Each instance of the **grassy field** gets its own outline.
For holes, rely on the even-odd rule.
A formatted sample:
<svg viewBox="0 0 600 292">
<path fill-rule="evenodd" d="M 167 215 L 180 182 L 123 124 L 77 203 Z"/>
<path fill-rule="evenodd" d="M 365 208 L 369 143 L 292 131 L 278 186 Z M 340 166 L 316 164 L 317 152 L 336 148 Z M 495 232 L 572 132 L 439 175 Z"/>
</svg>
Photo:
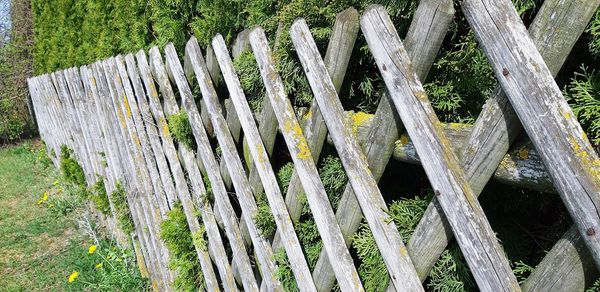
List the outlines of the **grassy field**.
<svg viewBox="0 0 600 292">
<path fill-rule="evenodd" d="M 86 196 L 85 190 L 63 182 L 59 173 L 45 156 L 40 146 L 34 147 L 35 143 L 27 142 L 20 145 L 0 148 L 0 291 L 138 291 L 147 290 L 146 281 L 141 278 L 135 264 L 135 258 L 130 251 L 118 248 L 108 241 L 101 239 L 94 227 L 93 217 L 88 214 L 85 207 Z"/>
</svg>

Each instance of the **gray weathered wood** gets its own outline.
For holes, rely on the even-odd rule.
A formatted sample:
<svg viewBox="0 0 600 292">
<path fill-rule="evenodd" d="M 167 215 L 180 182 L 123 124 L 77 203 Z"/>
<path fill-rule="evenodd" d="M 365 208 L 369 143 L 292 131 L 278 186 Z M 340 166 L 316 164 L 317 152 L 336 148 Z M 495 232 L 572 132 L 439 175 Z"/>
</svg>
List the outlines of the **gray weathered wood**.
<svg viewBox="0 0 600 292">
<path fill-rule="evenodd" d="M 475 193 L 479 194 L 491 176 L 501 163 L 509 147 L 519 134 L 521 127 L 517 117 L 504 94 L 498 88 L 486 103 L 475 125 L 468 141 L 464 146 L 460 157 L 470 183 Z M 599 0 L 576 2 L 566 0 L 546 0 L 531 27 L 531 35 L 544 56 L 555 56 L 551 59 L 546 57 L 547 64 L 557 73 L 569 52 L 598 6 Z M 425 278 L 447 245 L 452 236 L 449 226 L 441 219 L 443 212 L 437 204 L 431 203 L 414 232 L 408 245 L 409 252 L 413 258 L 417 259 L 415 265 L 420 275 Z M 557 276 L 563 276 L 569 273 L 559 272 Z M 554 271 L 561 271 L 557 267 Z"/>
<path fill-rule="evenodd" d="M 414 62 L 420 66 L 413 66 L 420 77 L 424 77 L 433 62 L 441 43 L 454 15 L 452 1 L 448 0 L 440 1 L 426 0 L 421 1 L 413 19 L 407 37 L 407 50 Z M 398 132 L 402 130 L 402 125 L 386 93 L 381 99 L 371 126 L 364 140 L 363 148 L 372 174 L 376 181 L 380 179 L 392 154 L 394 143 L 398 138 Z M 350 184 L 346 184 L 336 215 L 348 246 L 363 219 L 360 208 Z M 326 254 L 322 252 L 317 262 L 314 273 L 321 275 L 317 283 L 319 290 L 328 291 L 333 287 L 334 283 L 331 268 L 327 261 Z M 431 18 L 431 14 L 436 16 Z"/>
<path fill-rule="evenodd" d="M 133 55 L 129 54 L 125 58 L 127 65 L 127 69 L 132 85 L 140 94 L 136 94 L 142 115 L 150 136 L 160 137 L 163 143 L 164 152 L 170 155 L 174 165 L 173 168 L 177 169 L 176 151 L 168 127 L 164 113 L 157 103 L 158 100 L 151 95 L 157 91 L 153 87 L 149 86 L 150 89 L 145 94 L 152 101 L 150 106 L 144 96 L 144 91 L 139 74 L 136 67 Z M 212 253 L 224 287 L 228 291 L 237 291 L 231 270 L 217 226 L 212 215 L 212 209 L 207 201 L 195 196 L 206 196 L 206 189 L 199 179 L 191 179 L 192 195 L 195 201 L 195 205 L 199 206 L 202 218 L 209 240 L 208 247 Z M 184 165 L 190 177 L 201 177 L 192 154 L 192 159 Z"/>
<path fill-rule="evenodd" d="M 140 86 L 133 88 L 129 80 L 130 79 L 123 59 L 120 55 L 115 58 L 118 72 L 121 76 L 126 95 L 131 97 L 128 100 L 132 115 L 136 125 L 138 134 L 143 148 L 146 148 L 147 156 L 156 158 L 148 162 L 158 164 L 158 172 L 168 198 L 169 194 L 167 188 L 171 192 L 172 200 L 176 198 L 180 201 L 191 233 L 193 234 L 199 232 L 200 225 L 194 213 L 194 205 L 188 188 L 187 181 L 178 160 L 170 164 L 171 173 L 166 163 L 165 153 L 159 144 L 158 136 L 155 128 L 144 123 L 138 104 L 137 99 L 141 99 L 145 98 Z M 209 290 L 214 291 L 220 291 L 216 276 L 215 275 L 208 251 L 194 244 L 195 250 L 201 265 L 204 282 Z M 175 182 L 173 186 L 173 178 Z M 151 146 L 147 144 L 154 144 Z"/>
<path fill-rule="evenodd" d="M 373 6 L 366 11 L 361 20 L 361 27 L 396 108 L 402 121 L 411 137 L 420 156 L 429 157 L 421 162 L 426 173 L 460 246 L 461 250 L 480 289 L 484 291 L 495 291 L 499 290 L 516 291 L 520 289 L 502 249 L 499 244 L 494 233 L 472 191 L 456 156 L 452 151 L 450 144 L 443 132 L 439 122 L 423 88 L 412 68 L 410 60 L 385 9 L 380 6 Z"/>
<path fill-rule="evenodd" d="M 262 78 L 266 88 L 269 102 L 265 102 L 265 106 L 272 106 L 271 110 L 275 115 L 277 122 L 280 126 L 285 141 L 304 189 L 325 249 L 337 261 L 335 270 L 338 283 L 343 291 L 363 291 L 358 274 L 347 249 L 323 185 L 320 179 L 313 159 L 291 104 L 285 93 L 282 80 L 276 71 L 274 61 L 262 28 L 256 28 L 250 32 L 250 42 L 260 69 Z"/>
<path fill-rule="evenodd" d="M 204 127 L 198 110 L 193 99 L 188 95 L 183 95 L 182 102 L 190 120 L 190 124 L 198 147 L 197 151 L 207 172 L 216 201 L 224 222 L 234 257 L 239 268 L 240 266 L 243 285 L 246 291 L 258 291 L 258 287 L 250 266 L 250 261 L 244 245 L 239 227 L 237 224 L 237 219 L 221 177 L 217 162 L 214 156 L 213 151 L 210 145 L 208 136 Z M 162 58 L 159 53 L 158 48 L 154 47 L 150 52 L 151 56 L 151 61 L 150 65 L 159 85 L 163 95 L 169 96 L 173 94 Z M 141 50 L 137 55 L 138 61 L 138 65 L 143 64 L 147 67 L 147 61 L 144 53 Z"/>
<path fill-rule="evenodd" d="M 594 267 L 593 259 L 584 243 L 581 239 L 575 226 L 572 226 L 566 234 L 555 245 L 522 285 L 523 291 L 583 291 L 597 279 L 599 275 L 598 271 L 592 267 Z M 556 277 L 555 268 L 567 274 L 572 276 L 572 278 Z M 590 265 L 592 269 L 585 267 Z"/>
<path fill-rule="evenodd" d="M 222 151 L 223 159 L 226 163 L 242 210 L 242 215 L 246 216 L 246 222 L 258 260 L 263 280 L 267 282 L 269 289 L 275 291 L 282 291 L 281 283 L 277 279 L 275 273 L 276 265 L 274 259 L 273 252 L 267 240 L 261 237 L 257 227 L 252 219 L 253 214 L 257 214 L 258 210 L 248 183 L 246 177 L 242 164 L 224 119 L 219 112 L 218 99 L 210 78 L 206 69 L 199 75 L 198 68 L 194 68 L 203 98 L 203 102 L 207 107 L 207 111 L 213 123 L 213 127 L 216 133 L 217 138 Z M 187 101 L 192 101 L 194 100 L 173 44 L 169 42 L 165 49 L 167 67 L 174 79 L 183 101 L 187 105 Z M 220 116 L 223 119 L 215 119 Z M 191 109 L 187 108 L 189 114 Z"/>
<path fill-rule="evenodd" d="M 304 291 L 316 291 L 310 271 L 294 229 L 294 227 L 269 159 L 266 153 L 250 108 L 243 92 L 224 41 L 221 35 L 217 35 L 212 42 L 216 55 L 234 106 L 244 132 L 249 144 L 249 149 L 261 179 L 263 188 L 266 195 L 278 229 L 285 243 L 284 247 L 293 273 L 300 289 Z M 199 51 L 195 39 L 191 39 L 186 48 L 186 54 L 188 49 L 193 63 L 193 50 Z M 202 59 L 198 58 L 200 69 L 202 69 Z M 200 74 L 196 73 L 199 79 Z"/>
<path fill-rule="evenodd" d="M 295 21 L 290 30 L 291 37 L 311 87 L 337 150 L 340 158 L 364 215 L 370 227 L 388 270 L 391 280 L 397 289 L 407 291 L 418 291 L 423 289 L 397 229 L 387 213 L 387 207 L 375 180 L 369 170 L 366 158 L 359 145 L 353 135 L 350 127 L 346 126 L 342 107 L 333 84 L 306 23 L 302 18 Z"/>
<path fill-rule="evenodd" d="M 595 231 L 600 229 L 600 160 L 594 150 L 561 92 L 549 70 L 510 1 L 501 0 L 493 2 L 482 0 L 464 0 L 462 7 L 464 13 L 492 66 L 501 86 L 511 103 L 525 130 L 537 149 L 553 180 L 555 186 L 565 205 L 596 262 L 596 266 L 600 268 L 600 233 Z"/>
</svg>

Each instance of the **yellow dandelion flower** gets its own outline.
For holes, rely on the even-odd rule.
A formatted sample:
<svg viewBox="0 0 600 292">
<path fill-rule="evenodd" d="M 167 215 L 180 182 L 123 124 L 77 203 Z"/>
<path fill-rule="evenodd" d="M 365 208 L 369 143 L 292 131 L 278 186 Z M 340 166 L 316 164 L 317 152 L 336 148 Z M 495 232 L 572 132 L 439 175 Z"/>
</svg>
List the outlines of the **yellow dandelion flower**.
<svg viewBox="0 0 600 292">
<path fill-rule="evenodd" d="M 43 200 L 39 200 L 38 202 L 38 206 L 39 205 L 43 203 Z"/>
<path fill-rule="evenodd" d="M 44 191 L 42 199 L 43 201 L 47 201 L 48 199 L 48 194 L 49 193 L 45 192 Z"/>
<path fill-rule="evenodd" d="M 59 182 L 60 181 L 56 180 L 51 184 L 54 185 L 58 185 Z"/>
<path fill-rule="evenodd" d="M 68 282 L 71 283 L 75 281 L 79 274 L 77 271 L 75 271 L 72 273 L 71 274 L 68 279 Z"/>
<path fill-rule="evenodd" d="M 96 251 L 97 247 L 96 245 L 91 245 L 88 249 L 88 253 L 91 254 L 92 254 Z"/>
<path fill-rule="evenodd" d="M 95 267 L 97 269 L 101 269 L 103 265 L 102 263 L 98 263 Z"/>
</svg>

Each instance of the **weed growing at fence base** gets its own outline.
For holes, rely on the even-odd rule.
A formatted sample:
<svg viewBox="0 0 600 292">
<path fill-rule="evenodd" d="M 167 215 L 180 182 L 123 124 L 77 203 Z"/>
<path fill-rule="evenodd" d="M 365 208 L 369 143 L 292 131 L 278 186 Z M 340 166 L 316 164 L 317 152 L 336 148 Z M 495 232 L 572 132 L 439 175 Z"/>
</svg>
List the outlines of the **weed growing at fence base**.
<svg viewBox="0 0 600 292">
<path fill-rule="evenodd" d="M 189 123 L 189 119 L 186 111 L 181 111 L 170 116 L 168 118 L 169 131 L 170 131 L 175 140 L 182 144 L 186 147 L 191 150 L 195 150 L 195 142 L 193 137 L 191 125 Z"/>
<path fill-rule="evenodd" d="M 60 164 L 60 168 L 62 172 L 64 179 L 68 182 L 73 183 L 84 188 L 86 187 L 86 181 L 84 173 L 82 168 L 73 155 L 73 150 L 64 145 L 61 147 Z"/>
<path fill-rule="evenodd" d="M 161 223 L 160 238 L 164 241 L 171 256 L 169 264 L 169 268 L 177 273 L 176 277 L 173 284 L 174 289 L 180 291 L 192 291 L 201 290 L 204 284 L 198 258 L 195 251 L 193 238 L 188 225 L 181 203 L 178 202 L 167 214 L 167 218 Z"/>
<path fill-rule="evenodd" d="M 110 195 L 111 200 L 115 209 L 115 213 L 119 228 L 126 234 L 131 234 L 134 230 L 134 225 L 130 210 L 127 204 L 126 195 L 125 191 L 121 183 L 117 182 L 115 189 Z"/>
<path fill-rule="evenodd" d="M 91 188 L 90 195 L 90 199 L 98 210 L 105 215 L 110 215 L 111 213 L 109 200 L 105 186 L 104 182 L 103 177 L 97 175 L 97 181 Z"/>
</svg>

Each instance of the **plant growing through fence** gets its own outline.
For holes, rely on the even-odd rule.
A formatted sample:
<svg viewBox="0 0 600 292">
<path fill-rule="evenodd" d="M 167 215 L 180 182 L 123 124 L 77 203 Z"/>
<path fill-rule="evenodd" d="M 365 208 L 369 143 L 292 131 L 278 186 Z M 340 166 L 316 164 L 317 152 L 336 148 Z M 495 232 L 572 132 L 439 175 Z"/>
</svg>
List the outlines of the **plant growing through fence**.
<svg viewBox="0 0 600 292">
<path fill-rule="evenodd" d="M 177 202 L 175 206 L 167 213 L 167 218 L 162 221 L 160 231 L 160 238 L 164 241 L 171 256 L 169 264 L 169 268 L 177 273 L 177 275 L 173 283 L 173 287 L 177 290 L 186 291 L 202 290 L 203 285 L 203 278 L 200 267 L 199 262 L 194 246 L 194 241 L 187 222 L 181 203 Z"/>
<path fill-rule="evenodd" d="M 110 195 L 110 199 L 113 203 L 115 209 L 115 213 L 119 228 L 127 234 L 131 234 L 134 230 L 134 225 L 130 210 L 127 204 L 125 190 L 120 182 L 117 182 L 114 191 Z"/>
</svg>

